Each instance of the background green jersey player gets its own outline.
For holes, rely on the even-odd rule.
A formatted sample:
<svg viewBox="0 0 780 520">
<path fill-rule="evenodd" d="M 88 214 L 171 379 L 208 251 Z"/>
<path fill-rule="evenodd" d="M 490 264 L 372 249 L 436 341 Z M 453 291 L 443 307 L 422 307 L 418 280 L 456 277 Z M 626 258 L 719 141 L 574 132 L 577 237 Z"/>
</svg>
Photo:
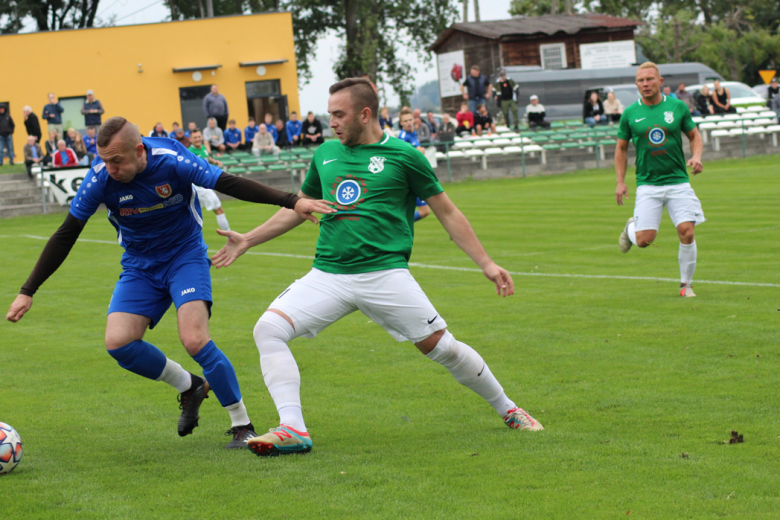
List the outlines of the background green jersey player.
<svg viewBox="0 0 780 520">
<path fill-rule="evenodd" d="M 625 253 L 634 245 L 644 248 L 654 242 L 665 206 L 677 230 L 680 242 L 678 258 L 681 278 L 680 295 L 684 297 L 695 296 L 691 285 L 696 266 L 697 249 L 694 237 L 694 227 L 706 220 L 700 202 L 690 185 L 682 145 L 682 133 L 686 134 L 690 142 L 692 157 L 687 163 L 695 176 L 702 171 L 703 142 L 685 104 L 677 99 L 668 98 L 660 92 L 664 81 L 655 63 L 647 62 L 639 67 L 636 74 L 636 82 L 641 98 L 624 110 L 620 122 L 615 159 L 617 181 L 616 196 L 618 206 L 623 204 L 623 199 L 628 197 L 625 181 L 628 144 L 632 140 L 636 150 L 637 191 L 634 214 L 629 220 L 619 238 L 620 250 Z"/>
<path fill-rule="evenodd" d="M 305 198 L 322 197 L 338 210 L 322 218 L 313 269 L 274 300 L 254 328 L 264 380 L 280 414 L 280 426 L 252 440 L 250 447 L 258 456 L 310 451 L 312 444 L 301 414 L 299 370 L 287 343 L 298 336 L 313 337 L 332 323 L 358 309 L 400 341 L 411 340 L 425 356 L 447 368 L 456 380 L 483 397 L 512 429 L 541 430 L 542 426 L 509 398 L 477 351 L 452 336 L 445 322 L 408 271 L 413 239 L 413 222 L 417 196 L 426 201 L 457 245 L 481 267 L 485 276 L 495 284 L 498 295 L 513 295 L 513 281 L 508 272 L 491 261 L 465 217 L 445 194 L 425 156 L 410 145 L 383 132 L 378 123 L 378 98 L 369 80 L 350 77 L 331 86 L 329 102 L 330 126 L 339 139 L 325 143 L 317 149 L 299 196 Z M 221 232 L 229 241 L 213 258 L 214 267 L 225 267 L 250 248 L 283 234 L 304 221 L 293 212 L 279 212 L 261 226 L 243 236 L 235 232 Z"/>
</svg>

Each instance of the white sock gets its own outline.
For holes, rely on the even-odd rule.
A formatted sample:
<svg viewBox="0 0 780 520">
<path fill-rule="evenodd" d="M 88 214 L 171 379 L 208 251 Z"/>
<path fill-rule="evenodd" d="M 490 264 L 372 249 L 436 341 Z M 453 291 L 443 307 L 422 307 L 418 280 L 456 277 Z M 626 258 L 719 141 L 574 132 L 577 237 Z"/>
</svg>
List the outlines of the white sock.
<svg viewBox="0 0 780 520">
<path fill-rule="evenodd" d="M 441 339 L 427 357 L 447 368 L 456 380 L 482 397 L 492 406 L 500 416 L 504 417 L 508 411 L 516 407 L 515 403 L 507 397 L 499 383 L 479 354 L 472 348 L 464 343 L 457 341 L 449 331 L 445 331 Z"/>
<path fill-rule="evenodd" d="M 216 217 L 218 224 L 219 228 L 224 231 L 230 231 L 230 229 L 228 221 L 225 214 L 224 213 L 222 214 L 216 215 Z"/>
<path fill-rule="evenodd" d="M 237 403 L 224 407 L 228 412 L 230 416 L 231 420 L 231 427 L 242 426 L 246 425 L 251 423 L 251 422 L 248 416 L 247 411 L 243 402 L 243 398 Z"/>
<path fill-rule="evenodd" d="M 636 223 L 632 222 L 628 224 L 627 229 L 628 236 L 633 245 L 637 245 L 636 236 L 635 224 Z"/>
<path fill-rule="evenodd" d="M 176 388 L 179 393 L 182 393 L 190 389 L 192 381 L 190 373 L 183 369 L 180 364 L 170 359 L 166 359 L 166 364 L 161 374 L 157 379 L 157 381 L 162 381 L 167 383 Z"/>
<path fill-rule="evenodd" d="M 684 244 L 680 243 L 678 257 L 680 268 L 681 282 L 690 285 L 696 268 L 697 250 L 695 239 L 691 244 Z"/>
<path fill-rule="evenodd" d="M 287 344 L 295 337 L 295 330 L 284 318 L 274 312 L 265 312 L 259 320 L 254 329 L 254 338 L 260 354 L 260 362 L 264 380 L 280 416 L 280 424 L 284 424 L 302 432 L 307 432 L 303 418 L 300 394 L 300 373 L 294 358 Z"/>
</svg>

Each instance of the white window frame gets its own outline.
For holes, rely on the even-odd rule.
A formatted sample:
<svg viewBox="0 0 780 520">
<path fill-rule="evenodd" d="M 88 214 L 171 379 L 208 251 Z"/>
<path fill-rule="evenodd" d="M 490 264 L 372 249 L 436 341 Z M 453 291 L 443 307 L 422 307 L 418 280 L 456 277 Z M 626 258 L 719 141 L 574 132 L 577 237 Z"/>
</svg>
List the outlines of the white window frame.
<svg viewBox="0 0 780 520">
<path fill-rule="evenodd" d="M 547 70 L 560 70 L 558 69 L 549 69 L 546 67 L 544 55 L 544 50 L 552 48 L 560 49 L 562 60 L 562 69 L 568 69 L 568 64 L 565 43 L 556 43 L 552 44 L 543 44 L 539 46 L 539 49 L 542 66 L 542 69 Z"/>
</svg>

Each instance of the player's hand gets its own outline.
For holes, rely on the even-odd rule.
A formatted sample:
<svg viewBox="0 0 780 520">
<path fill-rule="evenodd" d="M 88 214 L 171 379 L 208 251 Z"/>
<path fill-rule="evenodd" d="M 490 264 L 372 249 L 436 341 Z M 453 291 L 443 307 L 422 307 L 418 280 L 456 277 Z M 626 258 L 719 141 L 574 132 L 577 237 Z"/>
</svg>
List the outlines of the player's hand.
<svg viewBox="0 0 780 520">
<path fill-rule="evenodd" d="M 7 320 L 16 323 L 31 309 L 33 298 L 22 294 L 19 294 L 11 305 L 7 314 Z"/>
<path fill-rule="evenodd" d="M 228 238 L 226 245 L 212 256 L 212 265 L 216 268 L 226 267 L 232 264 L 235 260 L 249 249 L 250 245 L 245 236 L 234 231 L 225 231 L 218 228 L 217 233 Z"/>
<path fill-rule="evenodd" d="M 506 297 L 514 294 L 514 284 L 511 276 L 508 271 L 494 263 L 492 263 L 483 270 L 484 275 L 496 285 L 497 295 Z"/>
<path fill-rule="evenodd" d="M 335 203 L 329 201 L 301 198 L 300 198 L 295 205 L 294 210 L 300 217 L 311 221 L 316 224 L 318 223 L 318 219 L 311 214 L 315 212 L 325 214 L 334 213 L 338 211 L 331 206 Z"/>
<path fill-rule="evenodd" d="M 224 167 L 222 162 L 217 160 L 215 163 L 216 166 L 220 168 L 222 168 Z"/>
<path fill-rule="evenodd" d="M 626 183 L 618 183 L 616 190 L 616 199 L 619 206 L 623 206 L 623 199 L 628 200 L 628 189 Z"/>
<path fill-rule="evenodd" d="M 703 168 L 703 165 L 700 158 L 695 156 L 688 160 L 686 165 L 692 168 L 692 174 L 695 175 L 702 172 Z"/>
</svg>

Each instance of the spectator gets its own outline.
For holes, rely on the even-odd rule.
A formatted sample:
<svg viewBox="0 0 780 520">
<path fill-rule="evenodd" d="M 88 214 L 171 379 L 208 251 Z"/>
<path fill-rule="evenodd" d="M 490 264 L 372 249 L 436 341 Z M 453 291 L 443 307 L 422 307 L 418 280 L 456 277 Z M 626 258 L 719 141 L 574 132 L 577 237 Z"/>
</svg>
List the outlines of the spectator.
<svg viewBox="0 0 780 520">
<path fill-rule="evenodd" d="M 440 126 L 437 135 L 437 141 L 442 142 L 450 142 L 454 141 L 455 134 L 456 130 L 456 126 L 451 122 L 449 114 L 444 113 L 442 117 L 442 122 Z"/>
<path fill-rule="evenodd" d="M 438 124 L 432 111 L 427 111 L 427 118 L 426 123 L 430 129 L 432 135 L 432 139 L 436 140 L 436 135 L 438 132 Z"/>
<path fill-rule="evenodd" d="M 767 106 L 772 110 L 780 117 L 780 86 L 778 86 L 778 80 L 776 77 L 772 79 L 770 85 L 767 91 Z"/>
<path fill-rule="evenodd" d="M 307 119 L 304 123 L 303 128 L 304 128 L 303 132 L 302 143 L 305 146 L 318 145 L 324 143 L 323 130 L 321 123 L 316 117 L 314 113 L 310 111 L 307 115 Z"/>
<path fill-rule="evenodd" d="M 472 133 L 474 128 L 474 115 L 468 108 L 468 103 L 464 101 L 461 105 L 461 110 L 456 115 L 456 120 L 458 124 L 456 131 L 457 136 L 461 136 L 465 133 Z"/>
<path fill-rule="evenodd" d="M 51 164 L 53 161 L 53 157 L 57 150 L 57 143 L 60 138 L 60 136 L 55 128 L 49 128 L 49 138 L 44 144 L 45 153 L 44 160 L 44 164 Z"/>
<path fill-rule="evenodd" d="M 173 122 L 172 125 L 172 130 L 168 135 L 169 138 L 174 139 L 175 139 L 176 135 L 176 130 L 181 127 L 180 126 L 178 123 L 179 122 Z"/>
<path fill-rule="evenodd" d="M 259 127 L 256 122 L 254 118 L 250 116 L 248 119 L 248 124 L 244 130 L 244 140 L 246 149 L 251 150 L 253 141 L 255 134 L 259 131 Z"/>
<path fill-rule="evenodd" d="M 413 113 L 409 108 L 405 107 L 401 111 L 399 115 L 399 121 L 402 128 L 398 135 L 398 138 L 408 143 L 420 151 L 424 153 L 425 149 L 421 146 L 416 133 L 413 128 L 414 126 L 414 120 Z"/>
<path fill-rule="evenodd" d="M 715 114 L 736 113 L 735 107 L 731 106 L 731 96 L 728 88 L 722 87 L 719 80 L 714 80 L 714 88 L 710 100 Z"/>
<path fill-rule="evenodd" d="M 94 126 L 98 128 L 102 125 L 102 114 L 104 113 L 104 109 L 100 101 L 95 99 L 93 90 L 87 90 L 87 97 L 83 105 L 81 112 L 85 117 L 85 126 Z"/>
<path fill-rule="evenodd" d="M 616 97 L 613 91 L 608 92 L 606 101 L 603 102 L 603 106 L 605 115 L 610 121 L 615 122 L 619 122 L 624 109 L 620 100 L 616 98 Z"/>
<path fill-rule="evenodd" d="M 278 137 L 277 136 L 276 145 L 280 148 L 287 148 L 291 145 L 287 137 L 287 133 L 286 129 L 285 124 L 282 119 L 278 119 L 275 124 L 276 129 Z"/>
<path fill-rule="evenodd" d="M 224 141 L 228 152 L 231 153 L 242 148 L 241 135 L 241 131 L 236 128 L 236 121 L 232 119 L 228 121 L 228 129 L 224 131 Z"/>
<path fill-rule="evenodd" d="M 188 125 L 188 129 L 185 133 L 186 138 L 190 138 L 191 134 L 191 132 L 195 130 L 199 130 L 196 123 L 194 122 L 189 122 Z"/>
<path fill-rule="evenodd" d="M 477 107 L 477 112 L 474 116 L 475 130 L 477 135 L 482 135 L 483 131 L 486 131 L 488 135 L 496 132 L 496 126 L 493 121 L 492 117 L 489 113 L 485 104 L 479 104 Z"/>
<path fill-rule="evenodd" d="M 4 104 L 0 104 L 0 166 L 2 166 L 4 162 L 4 148 L 7 149 L 11 165 L 14 164 L 13 134 L 15 130 L 15 124 L 8 111 L 8 107 Z"/>
<path fill-rule="evenodd" d="M 432 141 L 432 134 L 428 125 L 423 122 L 419 116 L 417 117 L 413 117 L 413 128 L 416 133 L 419 142 L 421 146 L 425 146 L 429 145 Z"/>
<path fill-rule="evenodd" d="M 75 141 L 75 135 L 77 132 L 75 128 L 70 127 L 62 138 L 65 140 L 67 148 L 72 148 Z"/>
<path fill-rule="evenodd" d="M 259 125 L 259 130 L 254 137 L 252 147 L 252 151 L 256 156 L 267 155 L 278 155 L 281 149 L 276 145 L 272 135 L 268 132 L 265 124 Z"/>
<path fill-rule="evenodd" d="M 478 65 L 473 65 L 470 71 L 470 75 L 466 78 L 461 86 L 461 90 L 463 95 L 463 99 L 468 101 L 469 112 L 475 113 L 478 104 L 486 104 L 486 98 L 490 96 L 492 87 L 486 76 L 480 74 L 480 69 Z"/>
<path fill-rule="evenodd" d="M 27 143 L 24 147 L 24 154 L 25 164 L 27 168 L 28 177 L 32 179 L 32 166 L 42 163 L 45 158 L 40 145 L 36 141 L 36 136 L 29 134 Z"/>
<path fill-rule="evenodd" d="M 91 163 L 97 155 L 96 142 L 96 128 L 91 126 L 87 128 L 87 135 L 83 139 L 85 147 Z"/>
<path fill-rule="evenodd" d="M 692 94 L 685 89 L 685 84 L 681 82 L 678 86 L 678 89 L 676 93 L 677 98 L 684 103 L 688 107 L 689 111 L 692 116 L 701 116 L 701 112 L 697 110 Z"/>
<path fill-rule="evenodd" d="M 293 111 L 291 114 L 290 120 L 287 122 L 286 127 L 287 140 L 291 146 L 299 146 L 301 142 L 301 138 L 302 124 L 298 119 L 297 113 Z"/>
<path fill-rule="evenodd" d="M 187 137 L 183 128 L 177 128 L 173 139 L 177 141 L 187 148 L 191 147 L 191 143 L 189 137 Z M 201 137 L 202 139 L 202 134 Z"/>
<path fill-rule="evenodd" d="M 510 127 L 512 122 L 514 122 L 514 129 L 519 131 L 519 121 L 516 101 L 515 100 L 515 94 L 518 93 L 518 87 L 513 79 L 507 79 L 506 69 L 499 69 L 499 78 L 495 83 L 493 87 L 495 91 L 497 100 L 504 116 L 506 126 Z M 512 118 L 510 121 L 510 114 Z"/>
<path fill-rule="evenodd" d="M 49 130 L 53 129 L 57 131 L 58 134 L 62 135 L 63 131 L 62 120 L 62 115 L 64 109 L 53 93 L 48 93 L 48 99 L 49 103 L 44 106 L 42 113 L 42 118 L 47 121 L 47 125 Z"/>
<path fill-rule="evenodd" d="M 583 119 L 585 124 L 592 128 L 597 124 L 608 124 L 608 119 L 604 113 L 603 104 L 597 92 L 593 91 L 588 99 L 585 101 L 583 111 Z"/>
<path fill-rule="evenodd" d="M 393 123 L 392 119 L 389 115 L 388 108 L 384 106 L 381 110 L 381 114 L 379 118 L 379 123 L 382 130 L 388 130 L 388 129 L 392 130 Z"/>
<path fill-rule="evenodd" d="M 72 150 L 76 153 L 80 165 L 89 165 L 89 156 L 80 133 L 74 130 L 74 135 L 72 136 L 73 142 Z"/>
<path fill-rule="evenodd" d="M 79 165 L 77 155 L 71 148 L 67 147 L 66 142 L 61 138 L 57 143 L 57 149 L 53 155 L 53 165 L 55 168 L 64 167 L 71 167 Z"/>
<path fill-rule="evenodd" d="M 158 122 L 155 126 L 150 132 L 149 137 L 161 137 L 165 138 L 169 137 L 168 133 L 163 127 L 162 123 Z"/>
<path fill-rule="evenodd" d="M 200 129 L 197 126 L 190 131 L 190 136 L 191 144 L 188 148 L 193 154 L 209 163 L 223 169 L 223 163 L 220 161 L 211 157 L 207 146 L 204 141 L 204 137 Z"/>
<path fill-rule="evenodd" d="M 216 118 L 212 117 L 208 119 L 208 125 L 202 134 L 206 150 L 211 154 L 216 152 L 220 155 L 224 153 L 226 149 L 225 145 L 224 134 L 221 128 L 217 124 Z"/>
<path fill-rule="evenodd" d="M 266 125 L 266 129 L 272 136 L 275 143 L 278 139 L 278 133 L 273 123 L 273 116 L 269 113 L 265 113 L 264 124 Z"/>
<path fill-rule="evenodd" d="M 701 114 L 705 115 L 714 115 L 714 109 L 710 102 L 710 91 L 708 86 L 704 85 L 700 91 L 694 99 L 696 108 Z"/>
<path fill-rule="evenodd" d="M 229 114 L 228 105 L 225 97 L 221 93 L 219 95 L 218 86 L 215 84 L 211 86 L 211 92 L 204 97 L 203 104 L 203 109 L 204 115 L 208 118 L 214 118 L 219 128 L 225 130 Z M 203 137 L 208 147 L 208 141 L 205 130 L 204 130 Z"/>
<path fill-rule="evenodd" d="M 28 136 L 36 136 L 36 142 L 40 143 L 42 140 L 42 134 L 40 125 L 39 120 L 36 114 L 34 114 L 30 106 L 23 107 L 24 121 L 25 126 Z"/>
<path fill-rule="evenodd" d="M 671 91 L 671 87 L 667 85 L 666 84 L 663 88 L 663 95 L 667 97 L 668 98 L 677 99 L 677 98 L 676 94 Z"/>
</svg>

